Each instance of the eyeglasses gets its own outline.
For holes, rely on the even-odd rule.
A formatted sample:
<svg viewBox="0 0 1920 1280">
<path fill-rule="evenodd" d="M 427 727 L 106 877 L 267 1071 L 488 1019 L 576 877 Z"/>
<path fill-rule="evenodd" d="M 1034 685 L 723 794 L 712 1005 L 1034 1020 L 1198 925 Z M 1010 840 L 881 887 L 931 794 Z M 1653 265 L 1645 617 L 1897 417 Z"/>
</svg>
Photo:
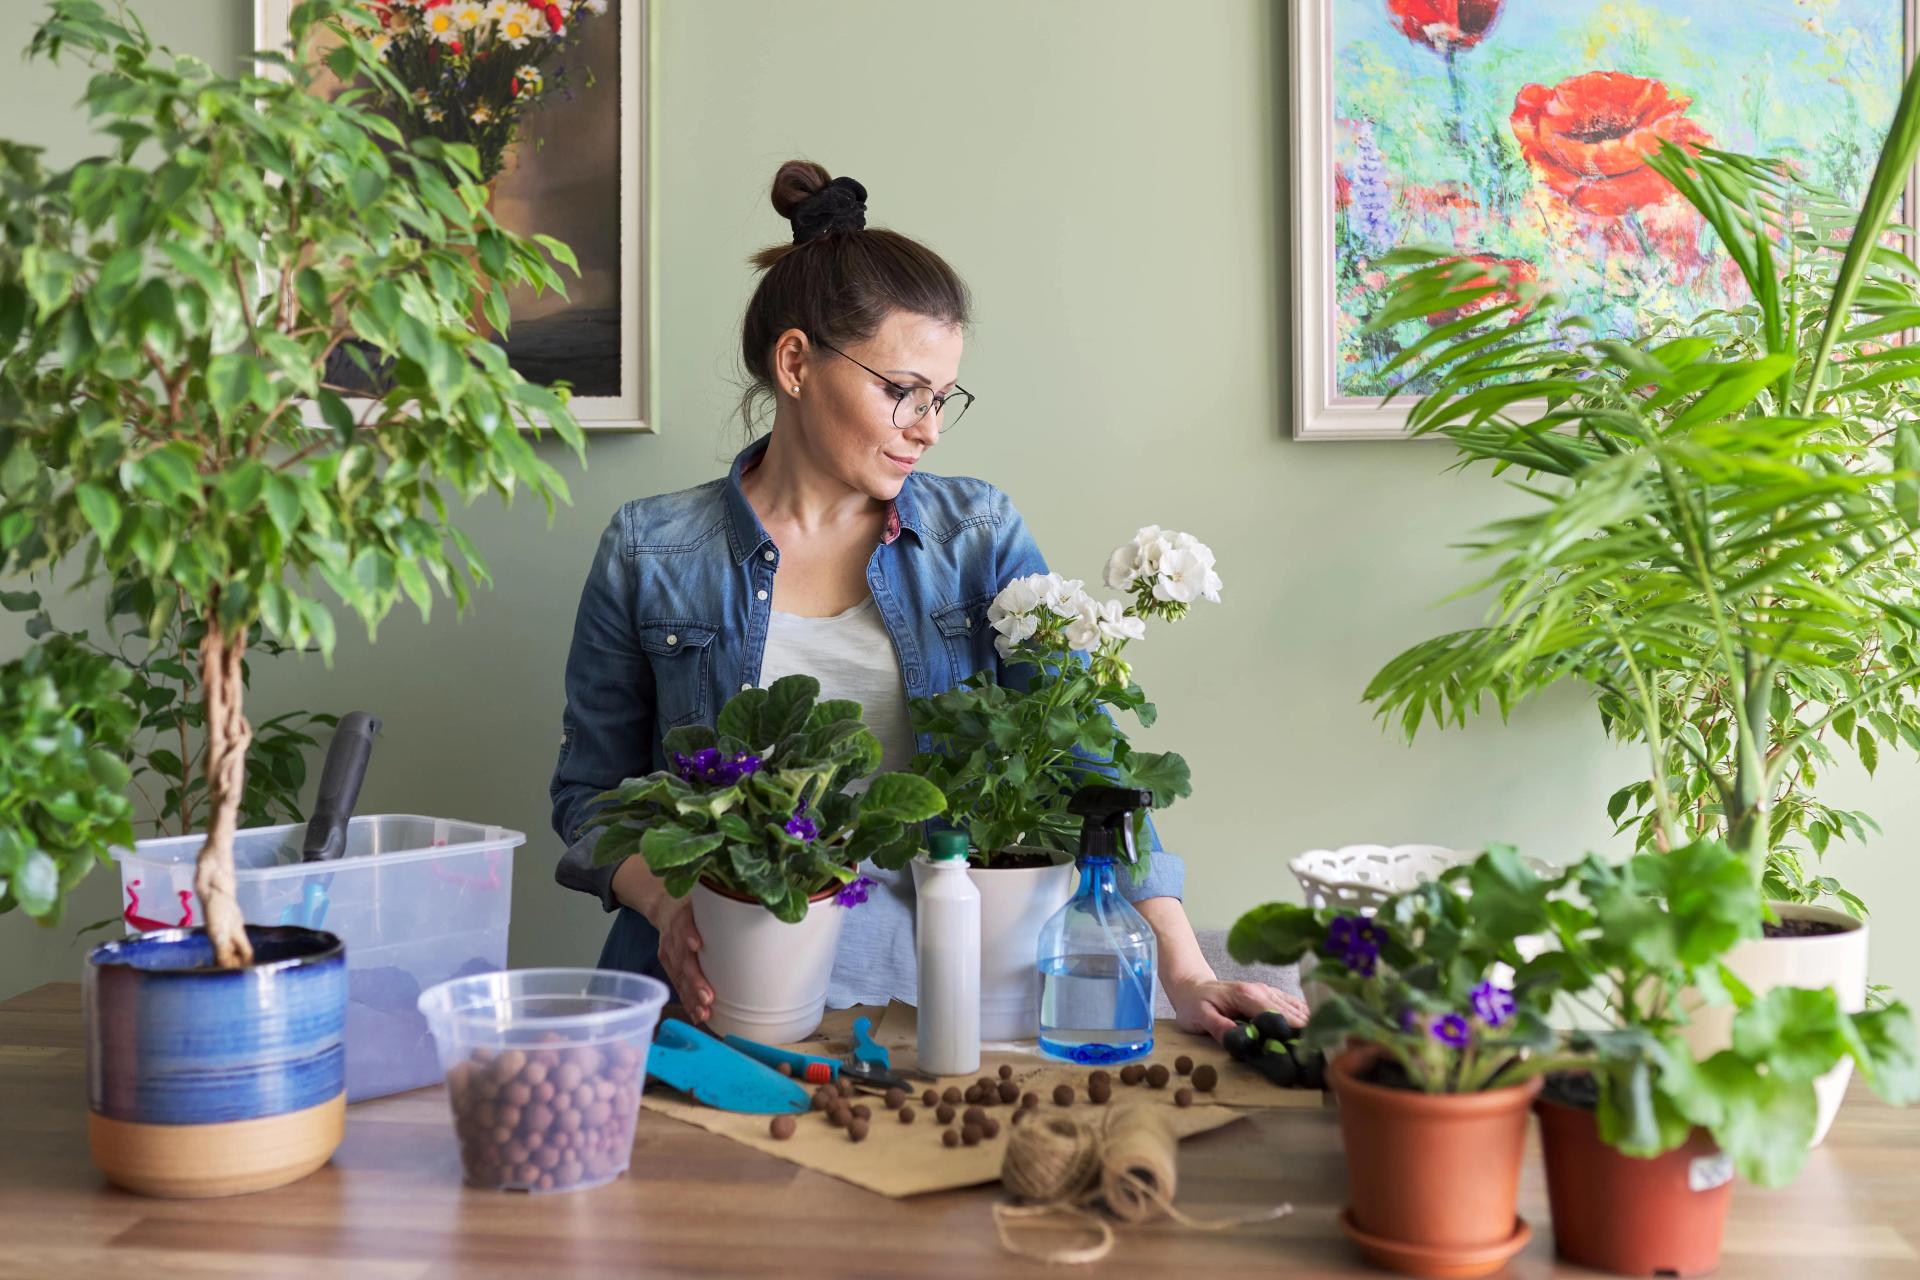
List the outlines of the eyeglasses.
<svg viewBox="0 0 1920 1280">
<path fill-rule="evenodd" d="M 922 420 L 930 410 L 934 413 L 935 430 L 943 434 L 957 424 L 975 399 L 974 395 L 957 385 L 953 391 L 942 395 L 935 395 L 930 388 L 908 386 L 900 384 L 827 343 L 815 339 L 818 345 L 842 357 L 877 378 L 888 387 L 894 398 L 893 424 L 896 429 L 906 431 Z"/>
</svg>

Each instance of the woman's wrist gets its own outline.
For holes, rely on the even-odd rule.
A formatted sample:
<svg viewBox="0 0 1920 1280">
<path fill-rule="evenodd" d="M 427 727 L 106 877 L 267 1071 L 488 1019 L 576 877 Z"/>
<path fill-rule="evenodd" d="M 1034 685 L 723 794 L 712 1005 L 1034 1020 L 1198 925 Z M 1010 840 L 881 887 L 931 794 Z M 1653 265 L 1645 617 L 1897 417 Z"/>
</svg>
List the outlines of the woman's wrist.
<svg viewBox="0 0 1920 1280">
<path fill-rule="evenodd" d="M 663 881 L 648 866 L 642 857 L 629 856 L 616 867 L 611 882 L 614 897 L 623 905 L 637 912 L 657 927 L 670 899 L 666 893 Z"/>
</svg>

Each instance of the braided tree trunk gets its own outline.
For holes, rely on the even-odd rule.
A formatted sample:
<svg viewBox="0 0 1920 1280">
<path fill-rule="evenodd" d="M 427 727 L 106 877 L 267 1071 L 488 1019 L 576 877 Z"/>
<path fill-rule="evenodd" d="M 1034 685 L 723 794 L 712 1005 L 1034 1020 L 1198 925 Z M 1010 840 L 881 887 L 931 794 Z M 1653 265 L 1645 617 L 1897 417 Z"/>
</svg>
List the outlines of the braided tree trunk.
<svg viewBox="0 0 1920 1280">
<path fill-rule="evenodd" d="M 242 664 L 245 653 L 245 633 L 228 637 L 219 621 L 216 608 L 208 610 L 206 631 L 201 650 L 201 675 L 206 715 L 206 771 L 210 819 L 206 841 L 196 863 L 195 888 L 218 965 L 235 969 L 251 963 L 252 952 L 237 899 L 233 844 L 244 783 L 245 758 L 251 739 L 251 729 L 243 714 Z"/>
</svg>

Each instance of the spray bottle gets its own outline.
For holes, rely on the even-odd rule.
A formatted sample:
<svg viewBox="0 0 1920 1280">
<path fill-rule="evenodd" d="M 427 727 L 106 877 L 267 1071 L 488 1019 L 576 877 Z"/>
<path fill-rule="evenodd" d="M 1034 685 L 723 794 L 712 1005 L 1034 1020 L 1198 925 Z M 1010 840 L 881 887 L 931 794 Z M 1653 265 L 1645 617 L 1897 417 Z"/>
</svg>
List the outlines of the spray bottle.
<svg viewBox="0 0 1920 1280">
<path fill-rule="evenodd" d="M 1094 784 L 1075 792 L 1067 810 L 1084 818 L 1078 859 L 1080 882 L 1074 897 L 1041 927 L 1037 957 L 1042 987 L 1040 1048 L 1047 1053 L 1079 1063 L 1111 1064 L 1145 1056 L 1153 1046 L 1153 1000 L 1157 975 L 1157 940 L 1146 920 L 1118 893 L 1116 860 L 1131 865 L 1136 856 L 1133 832 L 1135 813 L 1152 805 L 1150 791 Z"/>
</svg>

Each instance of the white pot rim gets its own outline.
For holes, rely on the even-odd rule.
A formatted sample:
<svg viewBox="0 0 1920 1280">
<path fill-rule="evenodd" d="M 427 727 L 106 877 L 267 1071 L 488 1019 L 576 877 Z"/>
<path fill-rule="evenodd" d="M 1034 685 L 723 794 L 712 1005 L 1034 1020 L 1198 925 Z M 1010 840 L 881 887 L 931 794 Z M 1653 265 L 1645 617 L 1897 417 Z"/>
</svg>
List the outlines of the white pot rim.
<svg viewBox="0 0 1920 1280">
<path fill-rule="evenodd" d="M 1783 920 L 1791 919 L 1810 920 L 1839 926 L 1839 932 L 1814 936 L 1764 936 L 1757 941 L 1769 945 L 1789 945 L 1828 944 L 1851 939 L 1851 935 L 1864 933 L 1868 927 L 1865 921 L 1833 908 L 1812 904 L 1769 901 L 1767 905 L 1776 917 Z"/>
</svg>

